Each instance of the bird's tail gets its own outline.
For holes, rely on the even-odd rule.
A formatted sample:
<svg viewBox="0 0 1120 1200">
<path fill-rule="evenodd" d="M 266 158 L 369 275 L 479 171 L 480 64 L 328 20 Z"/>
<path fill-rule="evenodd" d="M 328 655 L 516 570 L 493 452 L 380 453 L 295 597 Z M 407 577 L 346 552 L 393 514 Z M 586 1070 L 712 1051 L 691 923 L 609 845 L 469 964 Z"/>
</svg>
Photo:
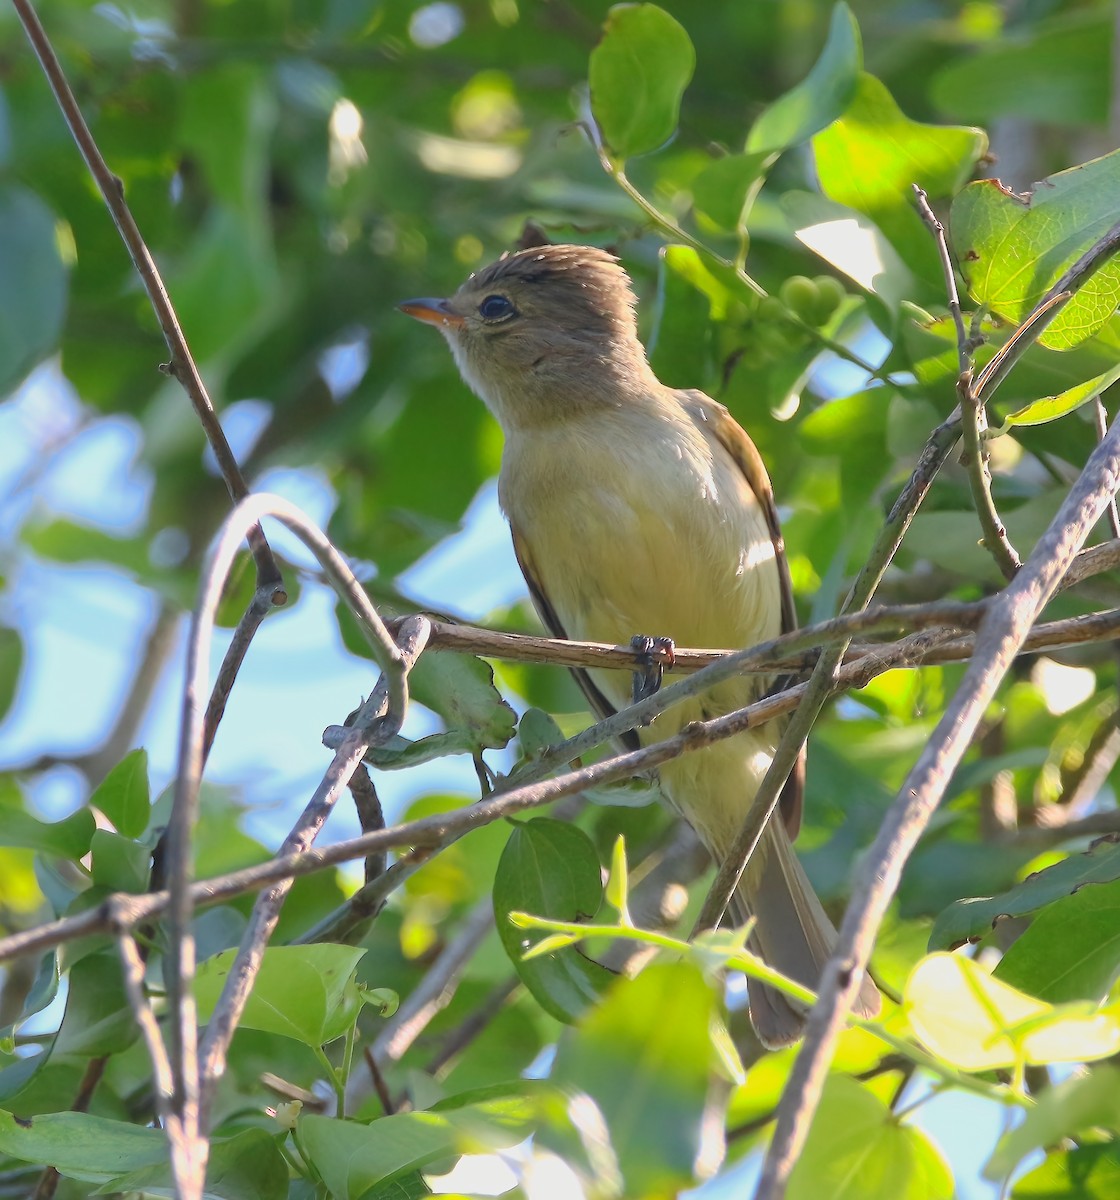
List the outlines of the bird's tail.
<svg viewBox="0 0 1120 1200">
<path fill-rule="evenodd" d="M 768 965 L 816 992 L 819 988 L 822 970 L 834 947 L 837 934 L 812 887 L 779 820 L 771 820 L 732 902 L 731 911 L 738 924 L 753 915 L 757 921 L 747 946 Z M 801 1038 L 807 1010 L 779 991 L 752 980 L 748 983 L 752 1024 L 763 1044 L 772 1050 L 788 1046 Z M 865 973 L 852 1010 L 859 1016 L 870 1019 L 879 1013 L 882 999 L 873 981 Z"/>
</svg>

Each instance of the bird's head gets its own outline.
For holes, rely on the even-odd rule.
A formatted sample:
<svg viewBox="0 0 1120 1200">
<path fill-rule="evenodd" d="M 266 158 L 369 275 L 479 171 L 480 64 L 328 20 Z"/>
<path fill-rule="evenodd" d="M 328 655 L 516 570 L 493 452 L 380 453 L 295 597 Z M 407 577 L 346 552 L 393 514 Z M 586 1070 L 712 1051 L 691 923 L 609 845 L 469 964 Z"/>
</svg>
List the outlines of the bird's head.
<svg viewBox="0 0 1120 1200">
<path fill-rule="evenodd" d="M 609 402 L 633 386 L 648 386 L 650 374 L 636 328 L 633 293 L 627 275 L 612 255 L 593 247 L 554 244 L 507 255 L 471 276 L 449 299 L 416 299 L 398 305 L 403 312 L 440 329 L 449 343 L 463 378 L 483 399 L 506 428 L 553 417 L 573 406 Z"/>
</svg>

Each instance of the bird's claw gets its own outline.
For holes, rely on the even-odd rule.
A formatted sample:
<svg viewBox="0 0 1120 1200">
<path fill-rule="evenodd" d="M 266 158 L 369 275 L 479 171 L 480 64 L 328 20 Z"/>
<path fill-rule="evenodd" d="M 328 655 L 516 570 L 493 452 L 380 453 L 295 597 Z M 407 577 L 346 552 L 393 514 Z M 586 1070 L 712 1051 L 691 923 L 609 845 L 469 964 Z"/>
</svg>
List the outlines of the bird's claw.
<svg viewBox="0 0 1120 1200">
<path fill-rule="evenodd" d="M 631 638 L 630 645 L 635 653 L 636 665 L 633 674 L 632 700 L 636 703 L 653 695 L 661 688 L 665 668 L 671 669 L 674 663 L 674 643 L 671 638 L 636 635 Z"/>
</svg>

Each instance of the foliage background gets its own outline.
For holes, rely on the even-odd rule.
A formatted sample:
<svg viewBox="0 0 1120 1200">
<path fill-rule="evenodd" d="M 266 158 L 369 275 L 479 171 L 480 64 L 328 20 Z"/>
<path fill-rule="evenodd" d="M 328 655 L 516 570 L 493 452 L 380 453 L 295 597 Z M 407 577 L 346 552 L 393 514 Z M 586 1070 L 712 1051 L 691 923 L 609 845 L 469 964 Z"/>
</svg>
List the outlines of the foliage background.
<svg viewBox="0 0 1120 1200">
<path fill-rule="evenodd" d="M 728 404 L 764 452 L 781 502 L 802 619 L 833 614 L 928 432 L 954 406 L 952 344 L 899 301 L 943 314 L 944 292 L 929 236 L 912 214 L 905 137 L 884 143 L 882 107 L 844 140 L 796 146 L 778 161 L 751 214 L 749 271 L 773 294 L 790 275 L 834 275 L 847 292 L 826 330 L 896 372 L 894 386 L 878 386 L 722 276 L 695 271 L 688 255 L 662 260 L 665 237 L 605 172 L 572 120 L 585 111 L 585 79 L 608 5 L 591 1 L 435 3 L 45 3 L 40 10 L 99 144 L 125 188 L 250 482 L 289 494 L 323 517 L 334 542 L 361 562 L 374 600 L 402 611 L 425 604 L 507 628 L 533 628 L 492 511 L 500 438 L 433 335 L 393 312 L 402 296 L 447 293 L 537 222 L 550 237 L 618 247 L 641 292 L 643 329 L 665 382 L 703 387 Z M 157 749 L 154 784 L 166 782 L 183 613 L 194 602 L 200 558 L 229 505 L 179 387 L 154 369 L 167 355 L 145 298 L 10 9 L 0 9 L 0 383 L 4 478 L 0 698 L 6 705 L 0 798 L 14 833 L 0 847 L 0 917 L 15 930 L 65 908 L 87 882 L 40 830 L 20 822 L 80 811 L 112 765 L 141 740 Z M 866 66 L 913 121 L 987 127 L 1000 179 L 1017 188 L 1116 146 L 1111 4 L 919 4 L 857 3 Z M 924 949 L 932 920 L 958 897 L 998 893 L 1054 851 L 1047 827 L 1085 812 L 1114 762 L 1115 664 L 1098 646 L 1016 669 L 941 814 L 909 865 L 877 966 L 896 988 Z M 291 608 L 269 619 L 216 750 L 197 867 L 200 878 L 258 859 L 280 840 L 260 811 L 295 812 L 309 791 L 322 726 L 342 719 L 372 678 L 300 551 L 286 543 Z M 759 113 L 807 74 L 829 32 L 826 4 L 666 3 L 687 30 L 698 60 L 672 144 L 627 166 L 634 185 L 722 252 L 735 253 L 734 227 L 703 177 L 722 150 L 739 151 Z M 824 900 L 841 907 L 852 869 L 960 675 L 958 666 L 887 675 L 831 711 L 811 744 L 807 817 L 799 848 Z M 514 977 L 493 934 L 471 960 L 452 998 L 405 1055 L 386 1064 L 390 1086 L 418 1104 L 518 1078 L 556 1039 L 560 1026 L 520 989 L 464 1054 L 430 1074 L 441 1041 Z M 490 892 L 507 825 L 476 833 L 412 877 L 366 937 L 360 979 L 408 995 Z M 999 579 L 983 552 L 963 470 L 946 468 L 887 581 L 885 598 L 977 597 Z M 995 443 L 996 493 L 1013 537 L 1029 549 L 1095 441 L 1092 423 L 1078 416 Z M 141 1044 L 119 1034 L 56 1047 L 34 1076 L 0 1074 L 4 1106 L 20 1113 L 66 1108 L 89 1055 L 116 1054 L 90 1111 L 117 1120 L 142 1113 L 147 1070 Z M 262 1127 L 261 1067 L 311 1087 L 323 1065 L 305 1045 L 241 1032 L 217 1116 L 225 1135 Z M 862 289 L 794 239 L 794 229 L 823 214 L 821 191 L 873 220 L 895 256 L 871 289 Z M 1001 412 L 1084 379 L 1116 361 L 1112 327 L 1067 356 L 1037 352 L 1000 394 Z M 462 760 L 384 779 L 391 817 L 455 807 L 478 794 L 473 770 Z M 633 862 L 671 843 L 671 821 L 660 808 L 592 805 L 578 819 L 605 859 L 621 831 Z M 566 731 L 586 720 L 570 682 L 556 669 L 499 663 L 497 685 L 516 705 L 556 713 Z M 977 138 L 960 130 L 918 163 L 936 201 L 965 184 Z M 287 905 L 279 938 L 303 931 L 343 901 L 349 874 L 303 882 Z M 0 1028 L 54 994 L 27 962 L 4 972 Z M 67 1007 L 72 1029 L 126 1016 L 114 969 L 86 955 L 99 1015 Z M 769 1111 L 786 1065 L 766 1059 L 733 1103 L 733 1126 Z M 205 953 L 234 943 L 248 905 L 239 902 L 203 917 Z M 1111 583 L 1054 604 L 1056 616 L 1115 601 Z M 671 1153 L 652 1189 L 681 1187 L 689 1173 Z M 925 1085 L 883 1069 L 880 1100 Z M 222 618 L 235 622 L 252 586 L 246 571 Z M 120 887 L 136 857 L 124 853 L 99 881 Z M 406 733 L 439 729 L 439 714 L 418 712 Z M 892 1186 L 923 1176 L 913 1162 L 892 1172 Z M 611 1039 L 608 1014 L 580 1051 Z M 754 1129 L 732 1142 L 735 1156 L 757 1144 Z M 591 1070 L 574 1050 L 559 1072 Z M 626 1002 L 663 1015 L 653 994 Z M 854 1054 L 851 1073 L 879 1065 Z"/>
</svg>

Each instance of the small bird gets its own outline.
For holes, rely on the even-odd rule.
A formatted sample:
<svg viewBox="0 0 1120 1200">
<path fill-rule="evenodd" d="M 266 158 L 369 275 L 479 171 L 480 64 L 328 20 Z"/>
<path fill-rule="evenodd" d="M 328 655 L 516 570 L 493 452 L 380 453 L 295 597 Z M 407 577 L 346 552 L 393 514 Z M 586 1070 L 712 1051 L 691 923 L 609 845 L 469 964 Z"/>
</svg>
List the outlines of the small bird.
<svg viewBox="0 0 1120 1200">
<path fill-rule="evenodd" d="M 668 389 L 655 377 L 638 336 L 632 284 L 614 256 L 595 247 L 548 244 L 507 255 L 473 275 L 448 299 L 416 299 L 398 305 L 404 313 L 437 327 L 447 340 L 462 377 L 493 413 L 505 435 L 498 494 L 535 607 L 552 635 L 619 644 L 641 634 L 667 638 L 682 646 L 740 648 L 771 638 L 796 626 L 792 592 L 770 481 L 757 449 L 726 408 L 699 391 Z M 801 817 L 803 771 L 795 771 L 731 902 L 736 923 L 756 918 L 749 945 L 766 963 L 815 991 L 836 935 L 792 848 Z M 662 789 L 718 862 L 724 860 L 772 759 L 781 725 L 776 721 L 672 760 L 660 768 Z M 631 747 L 669 737 L 693 720 L 722 715 L 759 699 L 771 681 L 743 675 L 671 708 L 629 740 Z M 798 1040 L 806 1014 L 779 991 L 750 981 L 750 1012 L 759 1040 L 773 1049 Z M 574 671 L 594 711 L 604 716 L 630 703 L 629 681 L 620 671 Z M 880 1009 L 880 993 L 865 976 L 855 1010 L 871 1017 Z"/>
</svg>

